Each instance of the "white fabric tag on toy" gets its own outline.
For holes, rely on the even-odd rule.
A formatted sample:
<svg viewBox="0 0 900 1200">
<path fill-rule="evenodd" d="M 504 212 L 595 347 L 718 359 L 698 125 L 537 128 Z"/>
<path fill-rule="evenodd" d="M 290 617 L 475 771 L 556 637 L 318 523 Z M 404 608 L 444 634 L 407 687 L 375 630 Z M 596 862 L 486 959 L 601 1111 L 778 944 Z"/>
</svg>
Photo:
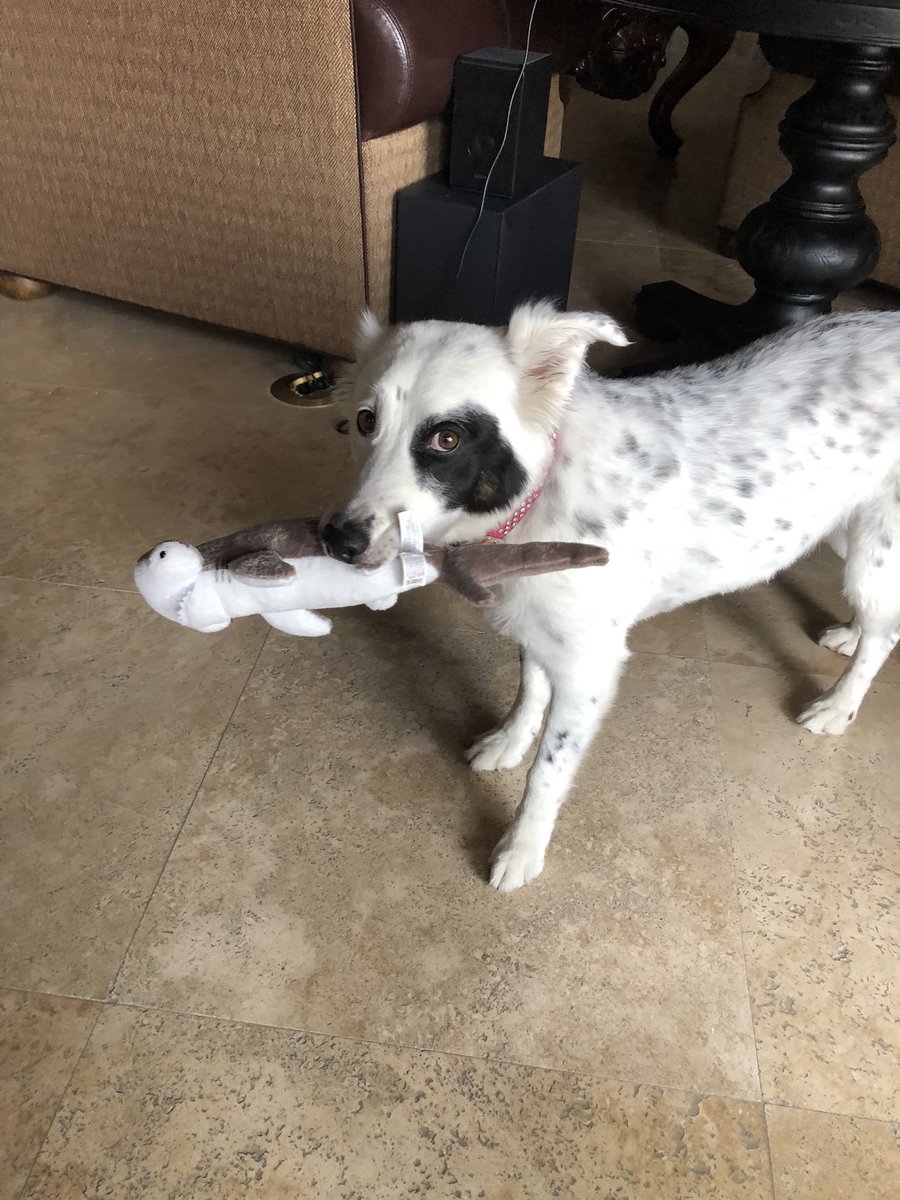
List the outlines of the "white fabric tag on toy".
<svg viewBox="0 0 900 1200">
<path fill-rule="evenodd" d="M 403 574 L 403 584 L 406 589 L 425 585 L 426 561 L 424 554 L 424 537 L 420 520 L 415 512 L 408 510 L 398 513 L 400 532 L 400 558 Z"/>
</svg>

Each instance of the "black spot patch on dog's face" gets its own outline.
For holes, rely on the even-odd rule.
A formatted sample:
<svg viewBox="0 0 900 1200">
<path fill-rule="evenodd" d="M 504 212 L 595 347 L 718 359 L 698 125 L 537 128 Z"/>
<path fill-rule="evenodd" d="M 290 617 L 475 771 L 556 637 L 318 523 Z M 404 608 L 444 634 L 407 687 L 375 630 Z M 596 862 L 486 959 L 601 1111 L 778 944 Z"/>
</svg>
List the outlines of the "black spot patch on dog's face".
<svg viewBox="0 0 900 1200">
<path fill-rule="evenodd" d="M 461 510 L 473 513 L 489 513 L 508 507 L 525 488 L 528 476 L 509 444 L 501 434 L 496 417 L 480 409 L 461 409 L 443 418 L 430 418 L 422 422 L 413 435 L 410 450 L 417 477 L 422 485 L 440 494 L 447 511 Z M 448 452 L 430 448 L 430 443 L 435 434 L 443 430 L 451 430 L 459 436 L 457 448 Z"/>
</svg>

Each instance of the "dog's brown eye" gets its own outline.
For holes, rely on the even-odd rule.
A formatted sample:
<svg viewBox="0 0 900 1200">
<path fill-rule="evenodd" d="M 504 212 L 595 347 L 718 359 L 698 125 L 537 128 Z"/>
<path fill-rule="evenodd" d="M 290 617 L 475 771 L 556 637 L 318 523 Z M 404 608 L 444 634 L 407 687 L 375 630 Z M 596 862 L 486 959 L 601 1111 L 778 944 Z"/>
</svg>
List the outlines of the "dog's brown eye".
<svg viewBox="0 0 900 1200">
<path fill-rule="evenodd" d="M 357 417 L 357 427 L 360 433 L 365 437 L 369 436 L 374 432 L 376 425 L 376 419 L 375 414 L 372 410 L 363 408 L 359 411 Z"/>
<path fill-rule="evenodd" d="M 454 450 L 458 447 L 460 440 L 459 434 L 450 429 L 443 429 L 433 435 L 429 444 L 431 449 L 443 452 L 449 452 Z"/>
</svg>

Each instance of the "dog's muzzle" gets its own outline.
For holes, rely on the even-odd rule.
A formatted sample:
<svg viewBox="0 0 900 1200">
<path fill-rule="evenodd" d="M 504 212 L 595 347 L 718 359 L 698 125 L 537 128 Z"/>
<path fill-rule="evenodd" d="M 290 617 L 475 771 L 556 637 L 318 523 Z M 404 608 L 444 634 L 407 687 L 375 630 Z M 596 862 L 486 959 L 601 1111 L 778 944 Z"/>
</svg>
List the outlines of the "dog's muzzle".
<svg viewBox="0 0 900 1200">
<path fill-rule="evenodd" d="M 361 525 L 338 514 L 330 519 L 322 529 L 322 537 L 329 554 L 334 558 L 346 563 L 351 563 L 358 559 L 368 547 L 370 539 L 369 531 Z"/>
</svg>

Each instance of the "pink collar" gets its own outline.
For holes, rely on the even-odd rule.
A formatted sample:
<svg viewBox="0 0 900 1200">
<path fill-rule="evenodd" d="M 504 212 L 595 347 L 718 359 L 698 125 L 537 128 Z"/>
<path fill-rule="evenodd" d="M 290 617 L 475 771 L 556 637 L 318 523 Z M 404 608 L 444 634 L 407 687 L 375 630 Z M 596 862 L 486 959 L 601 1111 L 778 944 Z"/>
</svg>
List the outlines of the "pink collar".
<svg viewBox="0 0 900 1200">
<path fill-rule="evenodd" d="M 542 494 L 551 470 L 558 442 L 558 431 L 554 430 L 551 434 L 552 451 L 551 462 L 541 482 L 510 515 L 505 521 L 485 535 L 483 540 L 485 543 L 504 540 L 508 535 L 524 518 L 532 508 Z"/>
</svg>

